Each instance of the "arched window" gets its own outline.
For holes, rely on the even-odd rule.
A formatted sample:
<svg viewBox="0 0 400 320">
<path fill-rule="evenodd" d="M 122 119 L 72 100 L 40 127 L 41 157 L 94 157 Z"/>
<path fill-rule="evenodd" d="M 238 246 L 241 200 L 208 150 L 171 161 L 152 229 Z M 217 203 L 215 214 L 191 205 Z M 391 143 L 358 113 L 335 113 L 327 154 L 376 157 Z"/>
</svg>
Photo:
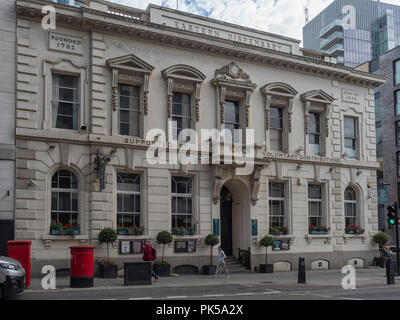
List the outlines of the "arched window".
<svg viewBox="0 0 400 320">
<path fill-rule="evenodd" d="M 345 217 L 346 231 L 350 230 L 353 226 L 358 227 L 357 205 L 357 198 L 356 191 L 351 187 L 347 187 L 349 188 L 346 188 L 344 196 L 345 200 Z"/>
<path fill-rule="evenodd" d="M 79 233 L 78 216 L 79 215 L 78 202 L 78 181 L 75 175 L 71 172 L 67 170 L 60 170 L 53 175 L 51 183 L 51 220 L 52 226 L 56 225 L 60 226 L 62 224 L 63 228 L 59 227 L 59 231 L 69 231 L 73 228 L 78 231 L 74 234 Z"/>
</svg>

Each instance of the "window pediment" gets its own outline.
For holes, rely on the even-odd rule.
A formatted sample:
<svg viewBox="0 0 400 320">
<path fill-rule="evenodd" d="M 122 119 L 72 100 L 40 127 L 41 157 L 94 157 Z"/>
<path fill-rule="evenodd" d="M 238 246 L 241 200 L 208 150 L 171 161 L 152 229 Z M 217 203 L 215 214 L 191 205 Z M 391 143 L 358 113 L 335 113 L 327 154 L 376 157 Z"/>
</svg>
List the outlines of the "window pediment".
<svg viewBox="0 0 400 320">
<path fill-rule="evenodd" d="M 301 100 L 304 102 L 318 103 L 328 105 L 335 101 L 335 98 L 334 98 L 325 92 L 321 90 L 312 90 L 301 95 Z"/>
<path fill-rule="evenodd" d="M 122 70 L 126 72 L 132 72 L 142 74 L 150 74 L 154 69 L 154 67 L 132 54 L 131 54 L 123 56 L 114 58 L 107 60 L 107 65 L 112 69 L 118 69 L 122 71 Z"/>
<path fill-rule="evenodd" d="M 274 82 L 276 83 L 271 83 L 264 86 L 260 88 L 260 92 L 261 91 L 263 95 L 269 95 L 283 97 L 291 98 L 295 97 L 298 93 L 293 87 L 287 84 L 279 82 Z"/>
<path fill-rule="evenodd" d="M 206 77 L 202 72 L 191 66 L 185 65 L 174 65 L 162 71 L 162 74 L 165 79 L 167 79 L 171 78 L 177 81 L 199 82 L 203 82 L 206 78 Z"/>
</svg>

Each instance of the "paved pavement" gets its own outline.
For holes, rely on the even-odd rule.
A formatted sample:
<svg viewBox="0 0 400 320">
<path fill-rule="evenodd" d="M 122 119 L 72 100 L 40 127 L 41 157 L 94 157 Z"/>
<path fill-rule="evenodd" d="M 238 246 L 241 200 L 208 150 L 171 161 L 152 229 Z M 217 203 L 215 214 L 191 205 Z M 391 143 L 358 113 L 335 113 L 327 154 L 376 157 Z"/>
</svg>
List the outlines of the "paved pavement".
<svg viewBox="0 0 400 320">
<path fill-rule="evenodd" d="M 343 290 L 341 284 L 344 276 L 340 270 L 318 271 L 307 271 L 307 284 L 301 286 L 297 282 L 297 272 L 277 272 L 273 274 L 248 273 L 234 274 L 228 279 L 222 275 L 216 278 L 201 275 L 161 278 L 150 286 L 124 286 L 122 277 L 115 279 L 105 279 L 95 278 L 95 286 L 91 288 L 79 289 L 69 288 L 69 277 L 57 278 L 56 290 L 43 290 L 41 286 L 41 279 L 32 279 L 31 287 L 22 294 L 14 298 L 20 300 L 98 300 L 329 300 L 333 299 L 346 300 L 381 299 L 400 299 L 400 277 L 396 278 L 398 284 L 391 286 L 386 285 L 385 269 L 379 268 L 369 268 L 365 269 L 358 269 L 356 273 L 356 290 Z"/>
</svg>

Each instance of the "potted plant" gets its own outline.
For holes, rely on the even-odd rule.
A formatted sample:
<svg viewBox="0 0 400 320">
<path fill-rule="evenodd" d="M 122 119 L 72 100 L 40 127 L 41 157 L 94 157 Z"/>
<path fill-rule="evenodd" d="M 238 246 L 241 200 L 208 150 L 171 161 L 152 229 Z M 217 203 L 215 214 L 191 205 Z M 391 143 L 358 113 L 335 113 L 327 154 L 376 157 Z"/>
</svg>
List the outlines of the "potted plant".
<svg viewBox="0 0 400 320">
<path fill-rule="evenodd" d="M 62 223 L 59 221 L 55 222 L 57 223 L 52 223 L 50 227 L 50 231 L 51 235 L 60 235 L 64 231 L 64 227 Z"/>
<path fill-rule="evenodd" d="M 345 232 L 347 234 L 363 234 L 364 232 L 365 231 L 358 226 L 352 225 L 346 227 Z"/>
<path fill-rule="evenodd" d="M 154 272 L 161 277 L 169 277 L 170 275 L 170 266 L 168 262 L 164 261 L 164 256 L 165 246 L 166 244 L 170 244 L 173 240 L 173 238 L 172 234 L 167 231 L 161 231 L 157 236 L 157 243 L 163 245 L 162 252 L 162 257 L 161 261 L 157 261 L 154 265 Z"/>
<path fill-rule="evenodd" d="M 205 241 L 204 241 L 207 246 L 210 246 L 210 264 L 208 265 L 204 265 L 203 268 L 203 274 L 208 275 L 214 275 L 216 271 L 217 266 L 215 265 L 213 265 L 213 247 L 217 245 L 219 242 L 219 238 L 216 236 L 212 234 L 209 234 L 205 239 Z"/>
<path fill-rule="evenodd" d="M 172 230 L 172 234 L 175 235 L 182 235 L 182 233 L 181 228 L 177 227 L 174 227 Z"/>
<path fill-rule="evenodd" d="M 140 227 L 136 226 L 133 229 L 133 234 L 136 235 L 143 235 L 144 231 L 144 227 Z"/>
<path fill-rule="evenodd" d="M 270 235 L 287 235 L 288 233 L 288 227 L 284 226 L 280 227 L 271 227 L 270 230 Z"/>
<path fill-rule="evenodd" d="M 120 235 L 128 235 L 130 230 L 130 229 L 125 226 L 126 225 L 120 226 L 122 225 L 117 225 L 117 234 Z"/>
<path fill-rule="evenodd" d="M 261 264 L 260 267 L 260 273 L 273 273 L 274 271 L 273 264 L 268 264 L 268 259 L 267 261 L 268 253 L 268 247 L 272 246 L 274 241 L 273 242 L 273 238 L 269 236 L 265 236 L 264 238 L 260 240 L 260 246 L 262 246 L 266 248 L 266 253 L 265 264 Z"/>
<path fill-rule="evenodd" d="M 107 260 L 99 261 L 100 269 L 100 276 L 103 278 L 117 278 L 118 276 L 118 265 L 113 263 L 110 259 L 109 250 L 109 245 L 110 243 L 114 243 L 117 239 L 117 234 L 115 230 L 110 228 L 105 228 L 99 233 L 98 238 L 100 244 L 105 243 L 106 243 L 107 247 Z"/>
<path fill-rule="evenodd" d="M 196 228 L 191 226 L 187 228 L 187 234 L 190 235 L 194 235 L 196 232 Z"/>
<path fill-rule="evenodd" d="M 373 240 L 375 243 L 379 245 L 379 249 L 381 250 L 384 245 L 389 241 L 389 235 L 383 232 L 377 233 L 379 234 L 374 235 Z M 385 259 L 383 254 L 381 254 L 379 258 L 379 262 L 375 263 L 381 266 L 383 269 L 385 266 Z"/>
<path fill-rule="evenodd" d="M 66 234 L 73 235 L 79 235 L 79 224 L 76 223 L 71 225 L 68 224 L 64 226 L 65 228 Z"/>
<path fill-rule="evenodd" d="M 310 225 L 310 226 L 309 230 L 310 234 L 328 234 L 330 229 L 330 228 L 323 226 L 318 226 Z"/>
</svg>

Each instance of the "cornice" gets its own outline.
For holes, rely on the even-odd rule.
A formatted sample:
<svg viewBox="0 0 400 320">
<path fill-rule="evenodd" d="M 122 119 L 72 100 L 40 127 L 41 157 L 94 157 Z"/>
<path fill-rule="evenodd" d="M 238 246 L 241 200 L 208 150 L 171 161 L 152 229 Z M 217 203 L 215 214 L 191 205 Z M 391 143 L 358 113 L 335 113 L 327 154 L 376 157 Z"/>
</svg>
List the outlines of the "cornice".
<svg viewBox="0 0 400 320">
<path fill-rule="evenodd" d="M 307 57 L 261 48 L 256 49 L 248 45 L 227 40 L 213 38 L 206 35 L 194 35 L 187 31 L 174 29 L 174 28 L 151 23 L 147 21 L 125 17 L 88 8 L 76 8 L 40 0 L 21 1 L 17 0 L 16 8 L 18 17 L 36 20 L 41 20 L 44 15 L 41 11 L 44 3 L 54 5 L 57 9 L 56 22 L 66 27 L 87 31 L 110 33 L 153 42 L 157 42 L 164 46 L 171 46 L 189 50 L 243 60 L 253 63 L 263 64 L 282 69 L 309 74 L 355 85 L 373 88 L 383 85 L 386 79 L 383 77 L 326 62 L 313 60 Z"/>
</svg>

